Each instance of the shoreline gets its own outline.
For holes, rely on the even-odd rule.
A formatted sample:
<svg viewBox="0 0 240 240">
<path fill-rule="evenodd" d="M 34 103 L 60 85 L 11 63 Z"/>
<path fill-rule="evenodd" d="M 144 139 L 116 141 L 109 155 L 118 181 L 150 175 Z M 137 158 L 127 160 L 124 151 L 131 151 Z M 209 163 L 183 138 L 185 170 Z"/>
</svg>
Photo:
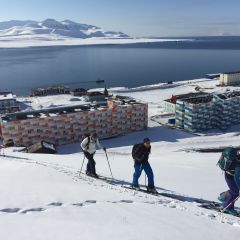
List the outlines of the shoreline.
<svg viewBox="0 0 240 240">
<path fill-rule="evenodd" d="M 103 46 L 122 45 L 155 43 L 174 42 L 186 42 L 193 41 L 193 39 L 152 39 L 148 38 L 120 39 L 98 39 L 94 38 L 88 39 L 59 39 L 55 40 L 47 39 L 37 40 L 33 39 L 29 39 L 3 40 L 0 37 L 0 49 L 17 49 L 24 48 L 47 47 L 75 47 L 84 46 Z"/>
</svg>

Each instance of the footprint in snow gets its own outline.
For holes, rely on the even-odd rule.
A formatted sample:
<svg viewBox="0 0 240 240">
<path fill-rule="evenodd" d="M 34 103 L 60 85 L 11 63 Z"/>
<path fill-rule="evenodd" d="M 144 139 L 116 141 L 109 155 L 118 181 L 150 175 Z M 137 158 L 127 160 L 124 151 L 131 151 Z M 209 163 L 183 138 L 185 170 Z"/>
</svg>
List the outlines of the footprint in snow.
<svg viewBox="0 0 240 240">
<path fill-rule="evenodd" d="M 83 203 L 76 203 L 72 204 L 72 206 L 82 207 L 83 205 Z"/>
<path fill-rule="evenodd" d="M 120 203 L 135 203 L 131 200 L 120 200 Z"/>
<path fill-rule="evenodd" d="M 43 208 L 33 208 L 31 209 L 27 209 L 21 212 L 22 214 L 26 214 L 32 212 L 41 212 L 47 210 Z"/>
<path fill-rule="evenodd" d="M 92 205 L 92 204 L 96 204 L 98 202 L 95 200 L 86 200 L 86 201 L 82 203 L 84 207 L 85 206 Z"/>
<path fill-rule="evenodd" d="M 16 213 L 20 211 L 22 209 L 18 208 L 4 208 L 6 209 L 2 209 L 0 210 L 1 212 L 10 213 Z"/>
<path fill-rule="evenodd" d="M 62 206 L 64 204 L 60 202 L 53 202 L 47 205 L 50 206 L 57 206 L 55 207 L 59 206 Z"/>
</svg>

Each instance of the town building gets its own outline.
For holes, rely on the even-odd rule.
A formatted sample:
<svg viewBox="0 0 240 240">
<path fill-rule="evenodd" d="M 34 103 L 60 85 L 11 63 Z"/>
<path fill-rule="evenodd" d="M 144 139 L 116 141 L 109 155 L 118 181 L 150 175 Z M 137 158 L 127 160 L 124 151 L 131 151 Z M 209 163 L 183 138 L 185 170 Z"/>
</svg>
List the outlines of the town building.
<svg viewBox="0 0 240 240">
<path fill-rule="evenodd" d="M 169 99 L 164 100 L 162 106 L 164 110 L 166 113 L 170 113 L 175 114 L 176 110 L 176 104 L 177 100 L 179 100 L 192 97 L 201 96 L 205 93 L 197 92 L 195 93 L 190 93 L 178 95 L 171 95 L 173 96 Z"/>
<path fill-rule="evenodd" d="M 10 138 L 17 146 L 28 146 L 43 140 L 59 145 L 81 141 L 83 134 L 96 132 L 100 138 L 107 138 L 145 129 L 148 124 L 148 105 L 128 98 L 124 99 L 115 97 L 108 100 L 107 104 L 103 105 L 84 105 L 60 107 L 54 108 L 8 114 L 1 118 L 1 133 L 4 143 L 8 142 Z"/>
<path fill-rule="evenodd" d="M 20 108 L 17 103 L 16 96 L 10 91 L 0 91 L 0 114 L 10 113 L 19 111 L 20 109 Z"/>
<path fill-rule="evenodd" d="M 90 102 L 101 102 L 106 101 L 106 97 L 108 96 L 105 96 L 105 94 L 98 91 L 92 91 L 90 92 L 86 92 L 88 93 L 84 96 L 85 100 L 85 101 Z"/>
<path fill-rule="evenodd" d="M 40 88 L 32 89 L 31 92 L 31 96 L 42 96 L 53 95 L 64 94 L 68 94 L 70 93 L 70 89 L 68 87 L 62 86 L 54 86 L 45 88 Z"/>
<path fill-rule="evenodd" d="M 240 71 L 236 72 L 231 72 L 221 73 L 220 76 L 220 85 L 226 86 L 233 85 L 239 85 L 240 83 Z"/>
<path fill-rule="evenodd" d="M 217 128 L 224 130 L 236 124 L 240 124 L 240 107 L 239 109 L 240 101 L 240 92 L 227 92 L 229 93 L 217 94 L 210 94 L 203 96 L 194 97 L 180 100 L 177 100 L 176 105 L 176 113 L 175 117 L 176 121 L 176 126 L 191 132 L 199 132 Z"/>
<path fill-rule="evenodd" d="M 76 96 L 81 96 L 79 97 L 86 95 L 87 91 L 86 89 L 82 88 L 76 88 L 70 91 L 70 93 L 71 95 Z"/>
</svg>

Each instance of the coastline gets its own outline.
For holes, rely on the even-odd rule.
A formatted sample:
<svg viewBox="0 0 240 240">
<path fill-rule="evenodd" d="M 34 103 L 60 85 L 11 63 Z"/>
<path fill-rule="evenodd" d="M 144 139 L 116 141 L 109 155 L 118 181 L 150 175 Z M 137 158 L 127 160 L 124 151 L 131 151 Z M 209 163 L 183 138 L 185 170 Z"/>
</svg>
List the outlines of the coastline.
<svg viewBox="0 0 240 240">
<path fill-rule="evenodd" d="M 169 42 L 190 41 L 194 41 L 191 39 L 162 39 L 140 38 L 133 38 L 125 39 L 121 38 L 117 39 L 101 38 L 79 39 L 68 38 L 50 39 L 46 37 L 41 39 L 29 38 L 20 38 L 22 37 L 12 39 L 10 38 L 2 38 L 1 36 L 0 41 L 0 49 L 10 49 L 19 48 L 42 47 L 47 47 L 56 46 L 60 47 L 67 46 L 91 46 L 98 45 L 96 46 L 103 45 L 116 45 L 129 44 L 148 43 Z"/>
</svg>

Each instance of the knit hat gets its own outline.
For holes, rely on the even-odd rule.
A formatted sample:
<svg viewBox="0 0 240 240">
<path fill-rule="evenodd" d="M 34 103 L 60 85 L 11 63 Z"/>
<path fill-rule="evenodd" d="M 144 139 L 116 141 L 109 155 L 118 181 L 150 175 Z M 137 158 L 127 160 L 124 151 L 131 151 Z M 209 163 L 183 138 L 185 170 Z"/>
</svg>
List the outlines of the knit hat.
<svg viewBox="0 0 240 240">
<path fill-rule="evenodd" d="M 98 133 L 93 133 L 91 136 L 96 139 L 98 137 L 97 134 Z"/>
</svg>

